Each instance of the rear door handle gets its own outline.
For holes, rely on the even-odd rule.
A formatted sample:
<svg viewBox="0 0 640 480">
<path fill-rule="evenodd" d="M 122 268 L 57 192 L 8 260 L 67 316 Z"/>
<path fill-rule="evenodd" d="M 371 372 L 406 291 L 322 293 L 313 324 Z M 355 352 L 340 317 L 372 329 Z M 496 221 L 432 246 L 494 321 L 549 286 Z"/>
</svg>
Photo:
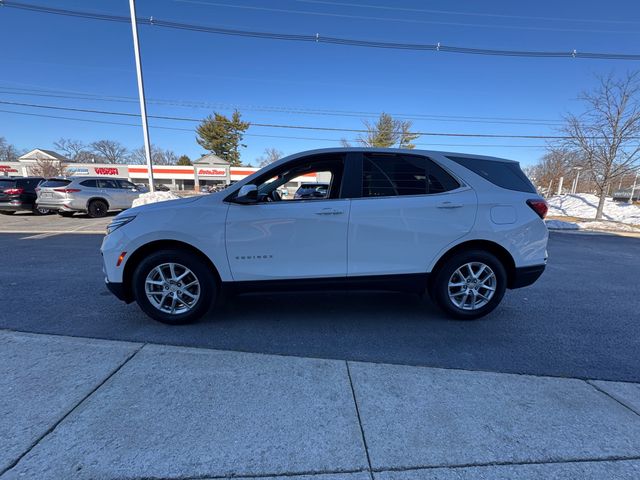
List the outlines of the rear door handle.
<svg viewBox="0 0 640 480">
<path fill-rule="evenodd" d="M 463 206 L 463 204 L 459 203 L 455 203 L 448 201 L 444 201 L 446 202 L 441 202 L 437 204 L 436 205 L 437 208 L 451 209 L 464 207 Z"/>
<path fill-rule="evenodd" d="M 344 211 L 337 210 L 330 208 L 325 208 L 318 212 L 315 212 L 315 215 L 340 215 L 344 213 Z"/>
</svg>

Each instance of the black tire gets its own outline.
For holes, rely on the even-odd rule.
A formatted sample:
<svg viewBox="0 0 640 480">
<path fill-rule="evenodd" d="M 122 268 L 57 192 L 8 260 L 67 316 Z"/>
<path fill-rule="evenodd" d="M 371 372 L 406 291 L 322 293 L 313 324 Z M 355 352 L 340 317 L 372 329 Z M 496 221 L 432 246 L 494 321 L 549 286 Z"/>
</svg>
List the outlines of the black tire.
<svg viewBox="0 0 640 480">
<path fill-rule="evenodd" d="M 507 276 L 505 268 L 501 261 L 491 253 L 480 250 L 472 250 L 467 252 L 460 252 L 448 259 L 435 273 L 430 290 L 431 296 L 439 307 L 450 317 L 462 320 L 473 320 L 487 315 L 499 305 L 505 293 L 507 282 Z M 460 308 L 449 296 L 449 281 L 457 270 L 467 264 L 476 262 L 481 263 L 489 267 L 495 276 L 495 290 L 489 301 L 484 305 L 472 310 Z M 483 289 L 482 293 L 489 296 L 488 291 Z M 457 287 L 463 290 L 466 287 Z"/>
<path fill-rule="evenodd" d="M 95 218 L 101 218 L 107 215 L 108 211 L 108 204 L 103 200 L 97 199 L 91 201 L 88 205 L 87 210 L 90 217 Z"/>
<path fill-rule="evenodd" d="M 6 211 L 2 210 L 1 212 L 0 210 L 0 214 L 5 215 L 12 215 L 16 212 L 14 211 Z"/>
<path fill-rule="evenodd" d="M 48 215 L 51 213 L 51 210 L 43 208 L 40 208 L 35 205 L 34 205 L 32 209 L 32 213 L 37 216 Z"/>
<path fill-rule="evenodd" d="M 71 217 L 73 216 L 75 212 L 71 211 L 64 211 L 60 210 L 57 212 L 59 216 L 66 217 Z"/>
<path fill-rule="evenodd" d="M 218 289 L 216 277 L 209 267 L 199 256 L 187 251 L 177 250 L 162 250 L 153 253 L 141 261 L 134 271 L 132 281 L 134 297 L 140 307 L 148 316 L 162 323 L 174 325 L 183 325 L 195 322 L 206 314 L 216 300 Z M 189 309 L 183 313 L 172 314 L 161 310 L 152 304 L 145 291 L 145 284 L 148 274 L 157 267 L 167 263 L 173 263 L 181 265 L 189 269 L 200 285 L 199 297 Z"/>
</svg>

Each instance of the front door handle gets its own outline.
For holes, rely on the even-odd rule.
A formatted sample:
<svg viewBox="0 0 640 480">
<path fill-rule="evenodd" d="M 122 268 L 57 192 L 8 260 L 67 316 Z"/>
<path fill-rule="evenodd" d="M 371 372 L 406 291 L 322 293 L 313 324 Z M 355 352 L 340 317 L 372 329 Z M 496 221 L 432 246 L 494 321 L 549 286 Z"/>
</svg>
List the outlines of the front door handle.
<svg viewBox="0 0 640 480">
<path fill-rule="evenodd" d="M 463 204 L 459 203 L 455 203 L 448 201 L 444 201 L 446 202 L 441 202 L 437 204 L 436 205 L 437 208 L 451 209 L 464 207 L 463 206 Z"/>
<path fill-rule="evenodd" d="M 344 211 L 338 210 L 331 208 L 325 208 L 318 212 L 315 212 L 315 215 L 340 215 L 344 213 Z"/>
</svg>

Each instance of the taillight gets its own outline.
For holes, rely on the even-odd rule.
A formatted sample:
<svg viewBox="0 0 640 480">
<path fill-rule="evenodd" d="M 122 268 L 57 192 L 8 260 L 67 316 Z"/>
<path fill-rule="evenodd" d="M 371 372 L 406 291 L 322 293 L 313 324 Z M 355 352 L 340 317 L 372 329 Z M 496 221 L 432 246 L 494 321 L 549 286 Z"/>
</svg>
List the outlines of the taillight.
<svg viewBox="0 0 640 480">
<path fill-rule="evenodd" d="M 35 190 L 36 194 L 37 193 L 41 190 L 40 187 L 36 187 Z"/>
<path fill-rule="evenodd" d="M 25 189 L 21 188 L 11 188 L 9 189 L 5 189 L 4 192 L 5 194 L 12 195 L 18 195 L 23 193 Z"/>
<path fill-rule="evenodd" d="M 543 220 L 546 216 L 549 208 L 547 202 L 541 199 L 530 199 L 526 201 L 527 205 L 533 209 Z"/>
<path fill-rule="evenodd" d="M 80 192 L 81 190 L 82 189 L 66 188 L 54 188 L 53 190 L 57 192 L 65 193 L 69 193 Z"/>
</svg>

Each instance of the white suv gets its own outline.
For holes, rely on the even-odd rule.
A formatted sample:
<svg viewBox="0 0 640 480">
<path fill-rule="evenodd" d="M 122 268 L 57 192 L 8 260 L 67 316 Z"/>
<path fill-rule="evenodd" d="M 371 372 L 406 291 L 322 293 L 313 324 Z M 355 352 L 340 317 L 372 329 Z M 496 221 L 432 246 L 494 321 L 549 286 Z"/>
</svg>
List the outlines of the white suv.
<svg viewBox="0 0 640 480">
<path fill-rule="evenodd" d="M 500 302 L 506 290 L 531 285 L 542 273 L 546 265 L 548 232 L 543 220 L 548 207 L 516 162 L 484 156 L 413 150 L 348 148 L 309 151 L 283 158 L 219 193 L 141 206 L 119 214 L 109 226 L 101 248 L 107 287 L 122 301 L 136 301 L 149 316 L 164 323 L 181 324 L 196 320 L 207 312 L 222 291 L 243 292 L 276 289 L 362 289 L 428 292 L 444 312 L 455 318 L 473 319 L 491 312 Z M 313 176 L 330 185 L 324 197 L 282 200 L 278 189 L 292 181 L 306 181 Z"/>
</svg>

